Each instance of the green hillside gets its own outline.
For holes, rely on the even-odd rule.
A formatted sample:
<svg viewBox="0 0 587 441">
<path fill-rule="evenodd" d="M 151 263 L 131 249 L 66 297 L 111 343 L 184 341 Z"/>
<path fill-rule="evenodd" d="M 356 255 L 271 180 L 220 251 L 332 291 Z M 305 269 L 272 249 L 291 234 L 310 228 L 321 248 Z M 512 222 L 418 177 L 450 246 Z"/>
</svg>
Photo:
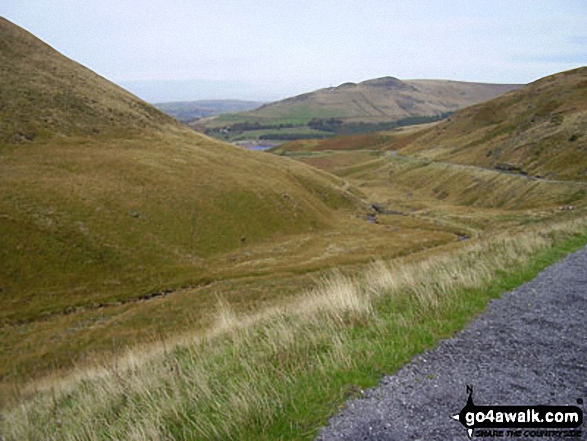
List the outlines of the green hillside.
<svg viewBox="0 0 587 441">
<path fill-rule="evenodd" d="M 0 142 L 7 145 L 13 145 L 34 140 L 38 142 L 53 138 L 87 135 L 95 137 L 125 134 L 130 135 L 148 130 L 156 131 L 176 124 L 171 118 L 84 67 L 70 60 L 19 27 L 0 17 L 0 103 Z"/>
<path fill-rule="evenodd" d="M 587 68 L 583 67 L 543 78 L 521 89 L 488 102 L 462 110 L 445 122 L 439 124 L 405 148 L 402 152 L 432 159 L 472 165 L 557 180 L 587 180 Z"/>
<path fill-rule="evenodd" d="M 541 270 L 587 244 L 587 67 L 557 74 L 525 86 L 382 78 L 313 92 L 246 112 L 204 119 L 197 126 L 222 139 L 301 138 L 262 152 L 249 151 L 197 132 L 61 54 L 21 28 L 0 17 L 0 403 L 0 440 L 313 440 L 334 413 L 416 357 L 462 330 L 495 299 L 536 276 Z M 413 380 L 432 383 L 437 380 L 424 372 Z"/>
<path fill-rule="evenodd" d="M 208 262 L 214 256 L 290 235 L 327 229 L 335 223 L 334 210 L 356 206 L 353 197 L 341 188 L 341 180 L 298 163 L 233 147 L 194 133 L 151 106 L 67 58 L 12 23 L 0 19 L 0 210 L 0 295 L 3 305 L 0 323 L 25 322 L 43 316 L 148 295 L 176 287 L 204 283 L 220 268 Z"/>
</svg>

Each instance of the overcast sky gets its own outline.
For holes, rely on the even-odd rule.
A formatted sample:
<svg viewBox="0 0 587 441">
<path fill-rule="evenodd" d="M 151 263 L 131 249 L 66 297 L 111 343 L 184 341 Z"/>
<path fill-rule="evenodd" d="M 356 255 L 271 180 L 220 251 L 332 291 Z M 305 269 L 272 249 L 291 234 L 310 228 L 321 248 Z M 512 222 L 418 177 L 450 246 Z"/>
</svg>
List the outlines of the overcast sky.
<svg viewBox="0 0 587 441">
<path fill-rule="evenodd" d="M 403 0 L 124 0 L 1 0 L 0 14 L 31 32 L 61 52 L 151 102 L 180 100 L 229 98 L 263 100 L 274 100 L 324 87 L 391 75 L 403 79 L 429 78 L 502 83 L 527 83 L 543 76 L 587 64 L 587 0 Z"/>
</svg>

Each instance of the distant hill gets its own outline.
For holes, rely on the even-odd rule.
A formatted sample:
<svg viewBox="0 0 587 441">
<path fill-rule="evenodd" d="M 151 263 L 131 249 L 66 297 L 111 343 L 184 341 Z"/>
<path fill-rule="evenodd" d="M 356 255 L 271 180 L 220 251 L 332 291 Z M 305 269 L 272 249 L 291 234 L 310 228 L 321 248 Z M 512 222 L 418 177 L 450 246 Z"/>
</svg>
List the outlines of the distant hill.
<svg viewBox="0 0 587 441">
<path fill-rule="evenodd" d="M 385 77 L 356 84 L 346 83 L 334 88 L 328 88 L 265 105 L 258 109 L 247 113 L 247 115 L 263 118 L 285 117 L 304 114 L 306 118 L 339 118 L 351 121 L 368 121 L 372 122 L 401 120 L 408 117 L 429 116 L 457 110 L 492 98 L 520 86 L 514 85 L 473 83 L 437 80 L 410 80 L 404 81 L 391 77 Z"/>
<path fill-rule="evenodd" d="M 342 180 L 307 166 L 272 155 L 251 152 L 202 136 L 117 86 L 67 58 L 16 25 L 0 17 L 0 251 L 0 323 L 25 321 L 61 312 L 143 296 L 180 286 L 203 283 L 221 272 L 221 265 L 208 263 L 210 258 L 278 237 L 327 229 L 336 221 L 335 210 L 354 207 L 354 198 L 341 188 Z"/>
<path fill-rule="evenodd" d="M 587 68 L 578 69 L 549 76 L 489 101 L 460 110 L 445 120 L 438 123 L 407 127 L 371 134 L 338 136 L 320 140 L 299 140 L 283 144 L 272 149 L 273 153 L 291 157 L 360 184 L 361 190 L 370 196 L 374 211 L 383 216 L 399 214 L 421 210 L 422 204 L 432 201 L 436 206 L 425 213 L 438 215 L 451 206 L 458 206 L 468 212 L 472 207 L 515 211 L 541 208 L 541 216 L 549 212 L 557 214 L 569 210 L 580 215 L 587 200 Z M 487 225 L 500 222 L 508 216 L 492 219 Z M 459 223 L 459 216 L 452 213 L 448 216 Z"/>
<path fill-rule="evenodd" d="M 308 137 L 330 136 L 334 134 L 371 132 L 393 128 L 397 126 L 421 123 L 438 119 L 461 108 L 485 101 L 520 87 L 520 85 L 474 83 L 439 80 L 400 80 L 391 76 L 358 83 L 346 83 L 339 86 L 320 90 L 264 105 L 255 110 L 241 113 L 224 115 L 207 119 L 194 123 L 194 127 L 212 134 L 243 131 L 269 130 L 274 134 L 276 129 L 286 133 L 295 128 L 305 127 Z M 296 139 L 293 135 L 282 139 Z"/>
<path fill-rule="evenodd" d="M 170 102 L 153 104 L 158 109 L 182 122 L 187 123 L 192 122 L 203 117 L 208 117 L 226 113 L 247 111 L 255 109 L 263 105 L 263 102 L 235 100 L 198 100 L 196 101 Z"/>
<path fill-rule="evenodd" d="M 439 160 L 479 166 L 552 179 L 587 181 L 587 66 L 577 69 L 545 77 L 520 89 L 487 102 L 460 111 L 428 131 L 402 150 L 406 153 Z"/>
</svg>

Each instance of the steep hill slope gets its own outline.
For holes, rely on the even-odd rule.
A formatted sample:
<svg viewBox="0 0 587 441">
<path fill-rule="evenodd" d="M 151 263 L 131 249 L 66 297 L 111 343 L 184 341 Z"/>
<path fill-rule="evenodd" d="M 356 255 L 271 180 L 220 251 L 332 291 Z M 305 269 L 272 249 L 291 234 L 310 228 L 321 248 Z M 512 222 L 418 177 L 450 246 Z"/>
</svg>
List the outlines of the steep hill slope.
<svg viewBox="0 0 587 441">
<path fill-rule="evenodd" d="M 73 62 L 27 32 L 0 17 L 0 77 L 2 86 L 0 90 L 0 141 L 10 143 L 57 136 L 92 135 L 119 130 L 127 134 L 146 129 L 159 130 L 168 125 L 174 125 L 173 120 L 119 87 L 107 81 L 81 65 Z"/>
<path fill-rule="evenodd" d="M 287 235 L 327 229 L 335 222 L 334 209 L 354 206 L 353 197 L 340 188 L 341 180 L 293 161 L 247 151 L 209 139 L 186 128 L 153 107 L 60 54 L 24 30 L 6 20 L 0 19 L 0 282 L 1 322 L 30 321 L 40 316 L 147 295 L 165 289 L 203 282 L 220 269 L 210 266 L 207 258 Z"/>
<path fill-rule="evenodd" d="M 543 78 L 521 89 L 499 97 L 491 101 L 464 109 L 434 127 L 401 151 L 406 154 L 413 154 L 432 159 L 484 167 L 558 180 L 587 180 L 587 68 L 583 67 Z"/>
</svg>

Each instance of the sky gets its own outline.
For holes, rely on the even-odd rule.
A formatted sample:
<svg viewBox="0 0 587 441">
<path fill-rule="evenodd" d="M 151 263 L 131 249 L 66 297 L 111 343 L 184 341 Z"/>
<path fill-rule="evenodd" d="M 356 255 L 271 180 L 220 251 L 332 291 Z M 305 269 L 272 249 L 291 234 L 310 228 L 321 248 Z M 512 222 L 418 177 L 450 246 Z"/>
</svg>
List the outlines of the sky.
<svg viewBox="0 0 587 441">
<path fill-rule="evenodd" d="M 150 102 L 208 99 L 237 99 L 271 101 L 326 87 L 386 76 L 408 79 L 440 79 L 500 83 L 528 83 L 541 77 L 587 64 L 587 1 L 583 0 L 359 0 L 32 0 L 1 0 L 0 15 L 29 31 L 67 56 Z"/>
</svg>

